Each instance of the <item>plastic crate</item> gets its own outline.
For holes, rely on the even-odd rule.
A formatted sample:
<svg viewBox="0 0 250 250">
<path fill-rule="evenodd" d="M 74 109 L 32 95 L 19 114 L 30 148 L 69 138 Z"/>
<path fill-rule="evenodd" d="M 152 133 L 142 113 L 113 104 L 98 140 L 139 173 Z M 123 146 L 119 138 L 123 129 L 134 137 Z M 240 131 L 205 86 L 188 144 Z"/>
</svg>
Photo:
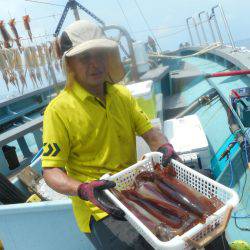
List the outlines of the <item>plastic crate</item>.
<svg viewBox="0 0 250 250">
<path fill-rule="evenodd" d="M 177 178 L 195 189 L 209 198 L 214 196 L 221 200 L 225 205 L 210 216 L 209 216 L 204 224 L 199 223 L 181 236 L 176 236 L 170 240 L 164 242 L 159 240 L 142 222 L 119 201 L 109 190 L 105 190 L 105 192 L 117 206 L 121 208 L 126 213 L 125 217 L 131 224 L 147 241 L 154 249 L 167 249 L 171 250 L 190 249 L 193 247 L 200 247 L 207 244 L 222 233 L 224 231 L 230 217 L 232 209 L 238 204 L 239 199 L 237 193 L 231 189 L 201 174 L 174 160 L 172 160 L 172 164 L 177 173 Z M 105 175 L 101 178 L 116 182 L 116 189 L 120 191 L 132 186 L 135 176 L 144 171 L 153 171 L 153 167 L 155 163 L 161 163 L 162 158 L 162 154 L 158 152 L 153 152 L 145 155 L 143 160 L 112 176 Z"/>
</svg>

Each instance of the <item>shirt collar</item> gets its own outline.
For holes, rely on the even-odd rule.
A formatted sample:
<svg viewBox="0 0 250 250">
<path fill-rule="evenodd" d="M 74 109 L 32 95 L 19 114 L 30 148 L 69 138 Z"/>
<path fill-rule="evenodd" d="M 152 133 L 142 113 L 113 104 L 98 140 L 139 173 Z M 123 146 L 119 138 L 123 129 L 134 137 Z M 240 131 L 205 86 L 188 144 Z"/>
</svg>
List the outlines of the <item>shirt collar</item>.
<svg viewBox="0 0 250 250">
<path fill-rule="evenodd" d="M 94 95 L 90 93 L 76 81 L 74 81 L 72 89 L 72 91 L 79 99 L 83 101 L 88 98 L 95 98 L 95 96 Z M 114 92 L 115 90 L 114 86 L 112 84 L 108 83 L 106 83 L 106 95 L 108 95 Z"/>
<path fill-rule="evenodd" d="M 72 90 L 73 94 L 77 96 L 80 100 L 84 101 L 85 99 L 91 97 L 95 97 L 85 89 L 76 81 L 74 81 L 72 88 Z"/>
</svg>

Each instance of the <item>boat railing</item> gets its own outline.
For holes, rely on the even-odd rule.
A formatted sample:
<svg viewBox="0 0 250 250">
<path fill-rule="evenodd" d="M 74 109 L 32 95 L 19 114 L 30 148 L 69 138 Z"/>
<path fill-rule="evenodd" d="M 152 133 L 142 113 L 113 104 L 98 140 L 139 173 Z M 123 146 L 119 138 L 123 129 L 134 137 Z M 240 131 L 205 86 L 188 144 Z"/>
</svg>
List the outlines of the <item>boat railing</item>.
<svg viewBox="0 0 250 250">
<path fill-rule="evenodd" d="M 194 28 L 200 47 L 203 43 L 201 40 L 201 37 L 199 27 L 200 26 L 202 36 L 205 44 L 209 43 L 208 35 L 207 37 L 205 30 L 204 23 L 207 23 L 209 27 L 211 34 L 213 43 L 220 42 L 221 45 L 225 45 L 222 34 L 218 19 L 218 14 L 215 9 L 219 9 L 221 17 L 225 27 L 226 32 L 229 38 L 229 41 L 231 46 L 234 50 L 236 49 L 234 40 L 226 17 L 223 9 L 221 5 L 219 4 L 211 8 L 211 15 L 204 11 L 201 11 L 198 15 L 198 23 L 195 18 L 196 17 L 188 17 L 186 20 L 187 29 L 190 37 L 191 45 L 195 46 L 194 40 L 192 32 L 192 28 Z M 212 22 L 213 22 L 216 32 L 217 38 L 216 38 Z M 206 19 L 201 17 L 206 15 Z M 190 22 L 192 19 L 192 23 Z"/>
<path fill-rule="evenodd" d="M 219 9 L 222 19 L 223 20 L 226 31 L 229 38 L 229 40 L 233 49 L 236 49 L 234 39 L 233 39 L 231 31 L 226 17 L 222 6 L 220 5 L 222 4 L 219 4 L 215 6 L 212 9 L 212 13 L 215 19 L 216 17 L 215 9 L 219 8 Z"/>
<path fill-rule="evenodd" d="M 215 26 L 217 33 L 217 34 L 219 38 L 220 43 L 223 44 L 224 44 L 224 43 L 220 29 L 217 18 L 216 14 L 214 10 L 216 7 L 216 6 L 211 9 L 212 10 L 211 14 L 210 19 L 214 21 Z"/>
<path fill-rule="evenodd" d="M 198 28 L 198 25 L 196 21 L 195 17 L 192 17 L 193 24 L 195 28 L 196 34 L 200 45 L 202 45 L 200 36 Z"/>
<path fill-rule="evenodd" d="M 32 158 L 34 157 L 34 153 L 30 151 L 30 149 L 27 143 L 25 136 L 26 135 L 30 133 L 34 136 L 35 144 L 36 147 L 41 149 L 42 145 L 42 129 L 41 131 L 43 121 L 43 117 L 41 116 L 39 117 L 27 122 L 1 134 L 0 135 L 0 148 L 10 143 L 12 143 L 16 141 L 18 145 L 19 146 L 23 156 L 19 163 L 20 163 L 20 167 L 17 168 L 19 170 L 23 167 L 29 164 Z M 6 175 L 10 175 L 16 172 L 16 169 L 12 170 L 8 168 L 9 165 L 4 154 L 2 149 L 0 151 L 0 168 L 1 173 Z"/>
<path fill-rule="evenodd" d="M 191 30 L 189 20 L 193 19 L 191 18 L 193 17 L 188 17 L 186 20 L 187 27 L 189 34 L 191 42 L 191 45 L 194 46 L 194 42 Z"/>
<path fill-rule="evenodd" d="M 207 12 L 203 11 L 198 14 L 199 20 L 199 21 L 201 28 L 203 36 L 204 39 L 206 44 L 208 44 L 208 40 L 206 35 L 203 23 L 202 18 L 201 19 L 202 14 L 207 14 L 205 13 Z M 209 18 L 206 20 L 209 21 Z"/>
</svg>

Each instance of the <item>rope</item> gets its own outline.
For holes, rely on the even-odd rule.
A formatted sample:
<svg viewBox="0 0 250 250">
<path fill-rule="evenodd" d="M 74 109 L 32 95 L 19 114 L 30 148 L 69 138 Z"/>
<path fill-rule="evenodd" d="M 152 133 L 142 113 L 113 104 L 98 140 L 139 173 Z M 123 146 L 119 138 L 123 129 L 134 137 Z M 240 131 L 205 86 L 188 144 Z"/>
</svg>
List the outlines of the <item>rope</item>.
<svg viewBox="0 0 250 250">
<path fill-rule="evenodd" d="M 38 17 L 36 18 L 31 18 L 33 17 L 30 18 L 31 22 L 41 20 L 43 19 L 54 18 L 58 16 L 61 16 L 62 14 L 63 13 L 60 13 L 56 14 L 50 15 Z M 23 20 L 16 20 L 16 23 L 23 23 Z"/>
<path fill-rule="evenodd" d="M 133 31 L 128 19 L 122 6 L 119 0 L 116 0 L 118 5 L 119 5 L 120 8 L 126 21 L 131 33 L 132 35 L 133 33 Z"/>
<path fill-rule="evenodd" d="M 35 39 L 46 37 L 50 37 L 54 35 L 52 34 L 44 34 L 46 35 L 34 36 L 32 37 L 33 41 Z M 24 37 L 26 38 L 20 38 L 20 40 L 30 40 L 30 38 L 28 37 Z"/>
<path fill-rule="evenodd" d="M 212 44 L 204 48 L 199 51 L 194 53 L 194 54 L 183 56 L 175 56 L 162 54 L 156 53 L 149 53 L 149 56 L 152 58 L 163 58 L 176 59 L 180 59 L 196 56 L 207 53 L 207 52 L 217 48 L 221 46 L 221 44 L 219 43 L 215 43 L 213 44 Z"/>
<path fill-rule="evenodd" d="M 56 4 L 47 2 L 32 0 L 26 0 L 24 1 L 30 2 L 44 4 L 51 5 L 52 6 L 65 7 L 65 5 Z"/>
<path fill-rule="evenodd" d="M 159 43 L 158 43 L 156 38 L 153 32 L 146 19 L 137 1 L 138 0 L 134 0 L 135 3 L 142 17 L 143 18 L 146 25 L 149 31 L 152 35 L 158 47 L 159 47 L 160 51 L 162 51 L 160 46 Z"/>
<path fill-rule="evenodd" d="M 181 28 L 185 27 L 187 25 L 179 25 L 175 26 L 171 26 L 164 28 L 165 27 L 158 28 L 160 27 L 156 28 L 158 27 L 152 28 L 151 29 L 151 30 L 156 31 L 167 30 Z M 132 33 L 139 33 L 148 32 L 148 30 L 137 30 Z M 186 28 L 185 29 L 186 31 Z"/>
</svg>

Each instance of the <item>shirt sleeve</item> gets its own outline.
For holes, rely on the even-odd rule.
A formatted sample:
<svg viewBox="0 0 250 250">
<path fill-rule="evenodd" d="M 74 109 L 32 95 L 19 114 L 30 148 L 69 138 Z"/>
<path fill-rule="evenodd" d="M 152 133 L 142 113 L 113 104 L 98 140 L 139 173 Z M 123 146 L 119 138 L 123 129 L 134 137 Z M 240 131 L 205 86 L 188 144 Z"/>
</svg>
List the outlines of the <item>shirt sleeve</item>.
<svg viewBox="0 0 250 250">
<path fill-rule="evenodd" d="M 65 167 L 66 162 L 67 164 L 70 149 L 68 132 L 63 121 L 57 113 L 53 107 L 48 107 L 45 111 L 44 115 L 43 124 L 43 145 L 42 166 L 43 168 L 48 167 Z"/>
<path fill-rule="evenodd" d="M 141 108 L 138 104 L 135 98 L 131 95 L 130 97 L 132 106 L 132 117 L 134 122 L 135 130 L 137 134 L 137 135 L 141 136 L 142 135 L 148 131 L 153 127 L 147 115 Z"/>
</svg>

